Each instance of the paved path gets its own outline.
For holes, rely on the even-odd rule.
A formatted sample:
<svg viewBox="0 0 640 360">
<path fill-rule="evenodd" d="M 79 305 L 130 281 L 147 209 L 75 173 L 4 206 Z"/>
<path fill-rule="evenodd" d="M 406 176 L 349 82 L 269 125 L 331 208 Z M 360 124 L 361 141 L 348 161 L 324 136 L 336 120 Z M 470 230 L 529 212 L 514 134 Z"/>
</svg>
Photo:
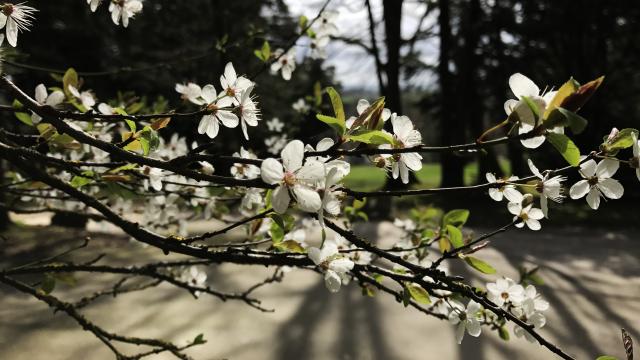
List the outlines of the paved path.
<svg viewBox="0 0 640 360">
<path fill-rule="evenodd" d="M 190 352 L 197 359 L 546 359 L 556 358 L 538 346 L 514 337 L 506 344 L 493 333 L 484 333 L 478 340 L 467 336 L 461 347 L 455 344 L 452 327 L 446 322 L 425 317 L 383 295 L 373 299 L 362 297 L 356 286 L 350 286 L 337 294 L 330 294 L 316 274 L 294 269 L 283 282 L 257 291 L 265 306 L 275 308 L 275 313 L 262 313 L 241 304 L 205 297 L 195 300 L 187 293 L 165 286 L 100 302 L 87 308 L 86 314 L 98 324 L 110 330 L 138 336 L 158 336 L 180 342 L 204 333 L 208 343 Z M 551 304 L 547 325 L 541 332 L 579 359 L 592 359 L 605 353 L 623 358 L 619 329 L 624 326 L 640 345 L 640 237 L 633 232 L 550 228 L 542 232 L 514 231 L 497 236 L 491 248 L 478 255 L 493 264 L 503 274 L 517 278 L 517 266 L 524 262 L 537 263 L 543 268 L 541 274 L 547 283 L 540 289 Z M 70 320 L 60 314 L 55 315 L 44 305 L 0 286 L 0 359 L 34 360 L 83 359 L 112 359 L 110 352 L 90 334 L 82 331 Z M 231 264 L 209 270 L 209 283 L 220 289 L 242 289 L 269 275 L 264 267 L 242 268 Z M 107 251 L 111 262 L 125 262 L 131 259 L 161 258 L 157 252 L 125 241 L 111 241 L 97 240 L 84 256 L 88 257 L 98 251 Z M 55 294 L 67 298 L 76 298 L 81 290 L 111 283 L 113 278 L 104 277 L 97 280 L 83 277 L 79 288 L 57 288 Z M 377 235 L 385 242 L 399 235 L 389 223 L 382 223 L 377 228 L 361 229 L 369 235 Z M 3 266 L 27 245 L 14 243 L 9 253 L 2 254 Z M 482 280 L 458 262 L 451 270 L 464 276 Z M 47 238 L 73 236 L 68 230 Z"/>
</svg>

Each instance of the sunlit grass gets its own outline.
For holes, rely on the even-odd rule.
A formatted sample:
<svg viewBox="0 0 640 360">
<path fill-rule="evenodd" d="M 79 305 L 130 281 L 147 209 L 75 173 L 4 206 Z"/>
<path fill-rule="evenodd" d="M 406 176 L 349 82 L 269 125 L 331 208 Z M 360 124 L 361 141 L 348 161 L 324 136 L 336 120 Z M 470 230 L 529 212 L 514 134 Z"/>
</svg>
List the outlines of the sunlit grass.
<svg viewBox="0 0 640 360">
<path fill-rule="evenodd" d="M 344 180 L 346 186 L 352 189 L 362 191 L 372 191 L 381 189 L 384 186 L 386 175 L 384 170 L 368 165 L 352 165 L 350 174 Z M 439 186 L 441 181 L 441 165 L 438 163 L 426 163 L 416 174 L 419 183 L 412 186 L 416 188 L 433 188 Z M 464 169 L 464 185 L 470 185 L 475 184 L 478 172 L 478 162 L 473 162 L 466 165 Z M 500 159 L 500 164 L 502 168 L 506 173 L 510 173 L 510 163 L 505 159 Z"/>
</svg>

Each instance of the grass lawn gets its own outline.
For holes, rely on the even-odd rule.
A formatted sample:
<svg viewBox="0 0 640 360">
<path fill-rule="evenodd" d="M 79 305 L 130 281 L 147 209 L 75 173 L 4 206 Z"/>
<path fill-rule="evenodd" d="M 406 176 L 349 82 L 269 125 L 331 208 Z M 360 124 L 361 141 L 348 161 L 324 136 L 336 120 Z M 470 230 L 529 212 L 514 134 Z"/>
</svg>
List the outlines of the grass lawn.
<svg viewBox="0 0 640 360">
<path fill-rule="evenodd" d="M 351 172 L 344 180 L 345 185 L 353 190 L 364 191 L 372 191 L 381 189 L 385 182 L 386 174 L 384 170 L 368 165 L 355 165 L 351 167 Z M 420 183 L 413 186 L 416 188 L 433 188 L 439 186 L 441 179 L 441 165 L 438 163 L 425 163 L 420 171 L 416 172 L 416 176 Z M 464 167 L 464 181 L 465 185 L 471 185 L 475 183 L 478 171 L 478 166 L 477 162 L 473 162 Z M 499 159 L 503 170 L 509 170 L 510 166 L 509 162 L 505 159 Z"/>
</svg>

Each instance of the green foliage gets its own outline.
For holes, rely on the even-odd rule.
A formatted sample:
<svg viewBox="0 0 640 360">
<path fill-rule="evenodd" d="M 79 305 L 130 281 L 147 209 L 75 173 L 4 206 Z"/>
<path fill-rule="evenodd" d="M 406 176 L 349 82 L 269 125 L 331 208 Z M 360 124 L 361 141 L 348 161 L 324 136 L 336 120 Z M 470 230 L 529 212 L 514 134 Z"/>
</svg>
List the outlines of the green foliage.
<svg viewBox="0 0 640 360">
<path fill-rule="evenodd" d="M 33 126 L 33 124 L 32 119 L 30 114 L 25 112 L 14 112 L 15 117 L 19 120 L 25 124 L 29 126 Z M 14 100 L 12 106 L 15 109 L 23 109 L 24 107 L 18 100 Z"/>
<path fill-rule="evenodd" d="M 580 151 L 573 141 L 563 134 L 560 134 L 551 132 L 546 135 L 547 139 L 569 164 L 573 166 L 578 166 L 580 162 Z"/>
<path fill-rule="evenodd" d="M 469 256 L 465 256 L 464 261 L 470 266 L 480 272 L 486 274 L 494 274 L 496 273 L 496 269 L 494 268 L 489 264 L 484 261 L 474 257 Z"/>
<path fill-rule="evenodd" d="M 446 225 L 446 229 L 448 234 L 449 240 L 455 249 L 464 246 L 463 235 L 460 229 L 459 228 L 452 225 Z"/>
<path fill-rule="evenodd" d="M 265 40 L 262 45 L 261 49 L 258 49 L 254 50 L 254 54 L 255 54 L 257 58 L 264 62 L 268 62 L 271 56 L 271 50 L 269 42 Z"/>
<path fill-rule="evenodd" d="M 204 335 L 202 333 L 200 334 L 199 334 L 194 338 L 193 343 L 195 345 L 199 345 L 204 344 L 208 341 L 204 339 Z"/>
<path fill-rule="evenodd" d="M 363 143 L 372 145 L 393 144 L 394 140 L 392 135 L 386 132 L 379 130 L 359 130 L 348 136 L 347 137 L 349 140 Z"/>
<path fill-rule="evenodd" d="M 56 285 L 56 281 L 54 277 L 47 273 L 48 274 L 45 274 L 42 280 L 40 285 L 39 290 L 45 294 L 49 294 L 54 290 Z"/>
<path fill-rule="evenodd" d="M 74 68 L 69 68 L 65 73 L 62 80 L 63 84 L 63 90 L 65 94 L 70 98 L 71 94 L 69 90 L 70 85 L 76 88 L 78 88 L 79 80 L 78 75 Z"/>
<path fill-rule="evenodd" d="M 610 139 L 605 138 L 605 142 L 601 146 L 602 150 L 607 153 L 614 153 L 622 149 L 625 149 L 633 146 L 634 140 L 634 134 L 636 139 L 638 136 L 638 130 L 630 128 L 626 128 L 621 130 L 614 136 Z"/>
<path fill-rule="evenodd" d="M 84 176 L 74 176 L 71 181 L 70 183 L 72 187 L 78 188 L 91 183 L 94 181 L 93 176 L 95 175 L 93 171 L 91 170 L 87 170 L 80 173 Z"/>
<path fill-rule="evenodd" d="M 445 227 L 448 225 L 452 225 L 456 227 L 463 226 L 467 221 L 470 214 L 469 210 L 465 209 L 455 209 L 448 212 L 443 216 L 442 221 L 442 226 Z"/>
<path fill-rule="evenodd" d="M 430 297 L 428 293 L 424 288 L 417 284 L 413 283 L 405 283 L 405 292 L 408 292 L 413 299 L 418 303 L 427 305 L 431 303 Z"/>
<path fill-rule="evenodd" d="M 604 355 L 603 355 L 598 357 L 597 356 L 596 360 L 618 360 L 618 358 L 612 356 Z"/>
<path fill-rule="evenodd" d="M 334 117 L 329 116 L 320 114 L 316 114 L 316 118 L 321 121 L 333 128 L 339 135 L 343 135 L 346 131 L 346 127 L 345 123 Z"/>
<path fill-rule="evenodd" d="M 510 335 L 508 330 L 505 325 L 498 328 L 498 330 L 499 336 L 502 340 L 507 341 L 510 339 Z"/>
<path fill-rule="evenodd" d="M 532 112 L 534 114 L 536 121 L 537 125 L 538 121 L 541 117 L 540 109 L 538 105 L 529 97 L 523 95 L 522 99 Z"/>
</svg>

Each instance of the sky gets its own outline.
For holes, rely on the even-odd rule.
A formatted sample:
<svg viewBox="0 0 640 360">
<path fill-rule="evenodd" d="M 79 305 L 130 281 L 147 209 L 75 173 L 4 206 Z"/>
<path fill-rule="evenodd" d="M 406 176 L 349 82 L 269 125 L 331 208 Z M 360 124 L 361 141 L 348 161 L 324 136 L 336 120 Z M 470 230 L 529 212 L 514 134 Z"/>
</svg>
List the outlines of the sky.
<svg viewBox="0 0 640 360">
<path fill-rule="evenodd" d="M 374 59 L 359 47 L 345 44 L 334 39 L 328 47 L 328 57 L 325 62 L 326 66 L 334 66 L 336 70 L 336 79 L 347 89 L 352 90 L 359 89 L 376 91 L 378 86 L 375 69 Z M 336 24 L 340 31 L 340 36 L 351 38 L 364 39 L 365 43 L 370 44 L 368 16 L 364 0 L 334 0 L 329 4 L 328 9 L 338 11 L 339 15 Z M 405 39 L 414 34 L 427 5 L 422 2 L 406 0 L 403 6 L 402 32 Z M 326 1 L 322 0 L 285 0 L 290 10 L 291 14 L 295 16 L 304 15 L 312 20 Z M 437 60 L 438 50 L 438 42 L 436 38 L 418 43 L 417 47 L 422 53 L 421 58 L 424 62 L 435 64 Z M 373 16 L 379 24 L 376 30 L 376 37 L 384 59 L 384 27 L 382 23 L 382 0 L 371 0 Z M 402 85 L 406 86 L 410 85 L 422 88 L 429 87 L 434 83 L 435 75 L 427 72 Z M 423 29 L 432 25 L 436 20 L 437 12 L 433 12 L 423 24 Z M 303 38 L 298 45 L 303 46 L 307 43 Z"/>
</svg>

